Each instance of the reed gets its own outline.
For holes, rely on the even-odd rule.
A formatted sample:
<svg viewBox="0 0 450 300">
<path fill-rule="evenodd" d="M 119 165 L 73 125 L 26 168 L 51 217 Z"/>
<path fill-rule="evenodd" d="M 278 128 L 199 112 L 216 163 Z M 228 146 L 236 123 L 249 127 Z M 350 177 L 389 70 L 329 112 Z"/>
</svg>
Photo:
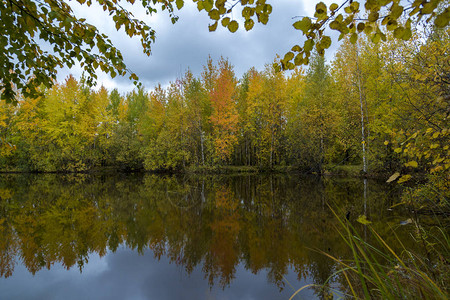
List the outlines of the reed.
<svg viewBox="0 0 450 300">
<path fill-rule="evenodd" d="M 351 223 L 340 216 L 345 214 L 338 213 L 330 207 L 341 226 L 337 229 L 342 238 L 351 249 L 352 257 L 346 260 L 335 257 L 321 250 L 316 250 L 338 263 L 338 271 L 331 275 L 324 284 L 324 288 L 331 279 L 340 276 L 347 290 L 338 292 L 332 291 L 338 298 L 344 297 L 352 299 L 449 299 L 448 288 L 450 284 L 450 265 L 447 260 L 450 256 L 450 239 L 445 228 L 435 228 L 436 234 L 431 234 L 431 231 L 427 231 L 414 221 L 416 228 L 415 237 L 418 248 L 425 247 L 424 254 L 406 248 L 391 227 L 390 230 L 399 246 L 395 247 L 387 243 L 385 239 L 376 231 L 368 221 L 364 222 L 373 238 L 371 243 L 366 242 Z M 309 286 L 305 286 L 295 292 L 292 298 L 302 290 Z"/>
</svg>

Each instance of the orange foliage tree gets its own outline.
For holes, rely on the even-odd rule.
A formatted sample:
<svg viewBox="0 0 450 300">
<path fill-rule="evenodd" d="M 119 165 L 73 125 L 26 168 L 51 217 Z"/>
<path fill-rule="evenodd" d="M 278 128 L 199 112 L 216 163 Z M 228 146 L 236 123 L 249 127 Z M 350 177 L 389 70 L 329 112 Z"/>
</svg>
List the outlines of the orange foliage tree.
<svg viewBox="0 0 450 300">
<path fill-rule="evenodd" d="M 214 128 L 213 137 L 216 159 L 220 161 L 225 161 L 229 159 L 237 142 L 237 136 L 236 136 L 238 121 L 238 115 L 234 98 L 237 84 L 232 65 L 225 59 L 221 58 L 219 62 L 219 72 L 216 83 L 210 95 L 212 109 L 211 122 Z"/>
</svg>

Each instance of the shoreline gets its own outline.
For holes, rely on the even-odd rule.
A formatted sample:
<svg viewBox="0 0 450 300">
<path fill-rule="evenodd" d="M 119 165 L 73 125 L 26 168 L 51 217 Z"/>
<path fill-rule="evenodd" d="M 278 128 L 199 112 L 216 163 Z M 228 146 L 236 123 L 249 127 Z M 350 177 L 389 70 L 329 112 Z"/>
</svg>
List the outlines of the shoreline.
<svg viewBox="0 0 450 300">
<path fill-rule="evenodd" d="M 361 178 L 380 179 L 387 179 L 391 174 L 387 172 L 374 172 L 362 173 L 362 165 L 344 165 L 342 166 L 325 167 L 323 173 L 320 174 L 316 172 L 306 171 L 290 166 L 276 166 L 272 168 L 262 168 L 254 166 L 193 166 L 178 170 L 159 170 L 131 169 L 116 167 L 99 167 L 86 170 L 80 170 L 68 171 L 64 170 L 54 171 L 48 171 L 4 170 L 0 170 L 0 174 L 97 174 L 120 173 L 126 174 L 129 173 L 142 173 L 168 175 L 187 175 L 191 174 L 200 175 L 222 175 L 255 174 L 287 174 L 312 175 L 322 177 L 328 176 Z"/>
</svg>

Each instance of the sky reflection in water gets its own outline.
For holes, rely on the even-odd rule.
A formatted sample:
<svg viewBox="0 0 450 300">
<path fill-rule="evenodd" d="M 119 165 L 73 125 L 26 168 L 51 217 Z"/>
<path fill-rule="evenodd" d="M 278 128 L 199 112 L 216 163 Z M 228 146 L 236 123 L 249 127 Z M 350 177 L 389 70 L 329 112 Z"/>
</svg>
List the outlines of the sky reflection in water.
<svg viewBox="0 0 450 300">
<path fill-rule="evenodd" d="M 322 254 L 309 249 L 320 249 L 336 257 L 345 258 L 351 254 L 336 232 L 337 222 L 326 204 L 332 202 L 355 217 L 365 212 L 376 226 L 396 219 L 394 213 L 387 210 L 396 193 L 372 182 L 366 199 L 362 199 L 364 187 L 362 180 L 319 179 L 282 176 L 236 176 L 179 178 L 148 175 L 62 177 L 58 175 L 18 176 L 2 176 L 0 183 L 0 291 L 1 299 L 282 299 L 288 299 L 297 289 L 311 282 L 321 286 L 336 270 L 336 264 Z M 304 290 L 300 295 L 303 299 L 320 298 L 324 296 L 320 288 Z M 342 290 L 343 278 L 336 277 L 331 286 Z"/>
<path fill-rule="evenodd" d="M 143 255 L 125 247 L 121 247 L 114 253 L 109 253 L 101 258 L 96 254 L 90 255 L 89 262 L 83 269 L 81 274 L 75 265 L 68 271 L 58 263 L 52 266 L 50 270 L 44 269 L 33 275 L 22 265 L 17 266 L 13 276 L 7 279 L 0 279 L 0 292 L 3 299 L 63 299 L 67 300 L 90 299 L 230 299 L 288 299 L 293 293 L 293 289 L 287 286 L 281 292 L 278 287 L 267 282 L 267 270 L 260 270 L 257 274 L 253 274 L 240 263 L 236 270 L 236 278 L 224 289 L 216 285 L 211 288 L 200 267 L 196 267 L 191 274 L 187 274 L 182 266 L 178 266 L 164 257 L 159 260 L 154 257 L 150 250 Z M 304 281 L 298 282 L 296 275 L 291 269 L 285 278 L 297 287 L 304 285 Z M 301 294 L 304 299 L 309 299 L 314 296 L 310 290 Z"/>
</svg>

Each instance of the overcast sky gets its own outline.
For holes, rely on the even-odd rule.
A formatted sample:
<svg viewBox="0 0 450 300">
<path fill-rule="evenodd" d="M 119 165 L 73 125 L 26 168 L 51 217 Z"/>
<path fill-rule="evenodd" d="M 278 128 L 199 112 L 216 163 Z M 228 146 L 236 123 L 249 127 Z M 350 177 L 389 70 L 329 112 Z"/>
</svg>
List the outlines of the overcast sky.
<svg viewBox="0 0 450 300">
<path fill-rule="evenodd" d="M 209 55 L 216 61 L 222 56 L 229 59 L 233 66 L 237 77 L 241 77 L 243 73 L 252 67 L 262 70 L 267 63 L 272 63 L 277 53 L 283 55 L 295 44 L 302 45 L 304 40 L 299 31 L 295 30 L 292 26 L 296 16 L 313 16 L 316 1 L 300 0 L 286 0 L 266 1 L 274 7 L 267 25 L 256 24 L 251 31 L 246 32 L 242 25 L 236 33 L 231 33 L 219 25 L 216 32 L 208 32 L 208 26 L 211 22 L 203 10 L 200 14 L 191 0 L 186 0 L 185 6 L 177 14 L 180 18 L 176 24 L 172 24 L 168 15 L 165 11 L 151 16 L 146 15 L 141 8 L 140 3 L 136 2 L 132 9 L 135 16 L 150 25 L 156 32 L 156 41 L 152 47 L 152 55 L 148 57 L 143 52 L 138 39 L 131 39 L 122 31 L 117 32 L 111 18 L 97 6 L 79 6 L 71 2 L 74 11 L 77 16 L 86 18 L 88 22 L 96 26 L 100 32 L 106 33 L 121 51 L 128 67 L 139 76 L 146 89 L 151 89 L 159 83 L 166 85 L 182 76 L 189 67 L 195 76 L 199 76 Z M 98 85 L 102 84 L 109 89 L 118 88 L 121 93 L 131 91 L 134 87 L 127 77 L 118 77 L 111 79 L 107 74 L 99 73 Z M 71 69 L 63 69 L 59 74 L 59 80 L 63 80 L 68 74 L 72 74 L 78 79 L 81 75 L 81 69 L 76 67 Z M 327 53 L 328 60 L 332 58 L 336 42 Z M 239 17 L 236 10 L 235 18 Z M 332 1 L 325 1 L 328 5 Z"/>
</svg>

